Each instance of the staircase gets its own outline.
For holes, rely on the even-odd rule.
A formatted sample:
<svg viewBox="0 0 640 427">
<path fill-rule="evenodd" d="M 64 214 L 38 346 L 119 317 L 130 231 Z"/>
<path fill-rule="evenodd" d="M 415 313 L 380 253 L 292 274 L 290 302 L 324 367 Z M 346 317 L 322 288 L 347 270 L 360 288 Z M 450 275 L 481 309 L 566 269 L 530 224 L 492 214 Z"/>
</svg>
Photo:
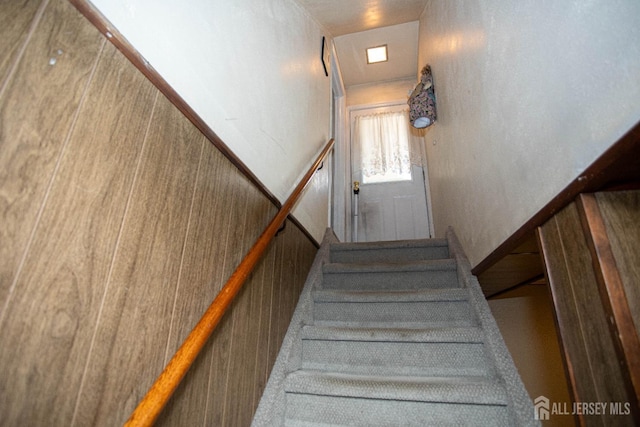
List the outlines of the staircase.
<svg viewBox="0 0 640 427">
<path fill-rule="evenodd" d="M 252 426 L 315 426 L 356 425 L 369 426 L 480 425 L 497 426 L 536 425 L 533 408 L 476 280 L 470 273 L 470 267 L 452 230 L 448 231 L 446 239 L 364 243 L 340 243 L 329 229 L 314 262 L 253 422 Z"/>
</svg>

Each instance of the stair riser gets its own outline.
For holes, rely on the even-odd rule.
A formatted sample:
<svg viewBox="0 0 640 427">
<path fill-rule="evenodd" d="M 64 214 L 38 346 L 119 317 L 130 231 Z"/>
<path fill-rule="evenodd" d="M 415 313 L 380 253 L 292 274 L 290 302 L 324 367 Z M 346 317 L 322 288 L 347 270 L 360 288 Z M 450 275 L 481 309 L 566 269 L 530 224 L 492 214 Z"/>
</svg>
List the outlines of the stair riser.
<svg viewBox="0 0 640 427">
<path fill-rule="evenodd" d="M 378 327 L 402 327 L 409 323 L 413 324 L 422 323 L 424 327 L 433 327 L 446 326 L 450 327 L 469 326 L 475 326 L 477 323 L 470 305 L 467 301 L 439 301 L 437 302 L 402 302 L 396 303 L 392 302 L 382 303 L 375 302 L 369 303 L 325 303 L 315 302 L 314 307 L 314 321 L 319 325 L 327 325 L 338 326 L 342 323 L 346 323 L 346 326 L 355 326 L 359 324 L 363 327 L 382 325 Z"/>
<path fill-rule="evenodd" d="M 332 250 L 330 257 L 331 262 L 338 263 L 365 263 L 382 262 L 387 263 L 416 261 L 425 260 L 444 259 L 449 257 L 448 247 L 444 246 L 437 246 L 435 247 L 411 248 L 383 249 L 369 250 Z"/>
<path fill-rule="evenodd" d="M 476 280 L 470 274 L 470 267 L 451 229 L 446 239 L 411 241 L 359 243 L 341 243 L 328 231 L 315 261 L 254 420 L 254 427 L 290 426 L 309 427 L 348 425 L 380 426 L 471 425 L 489 426 L 538 425 L 533 419 L 533 409 L 505 348 Z"/>
<path fill-rule="evenodd" d="M 432 271 L 380 272 L 340 273 L 323 273 L 323 288 L 328 289 L 361 290 L 388 290 L 421 289 L 433 289 L 454 288 L 459 287 L 456 270 L 434 270 Z"/>
<path fill-rule="evenodd" d="M 482 343 L 446 343 L 380 342 L 354 341 L 303 340 L 302 369 L 320 370 L 344 373 L 363 374 L 417 376 L 493 376 L 494 372 L 486 357 Z"/>
<path fill-rule="evenodd" d="M 398 302 L 439 301 L 461 301 L 468 300 L 468 291 L 463 288 L 446 288 L 444 289 L 430 289 L 410 290 L 390 291 L 386 290 L 378 291 L 366 291 L 329 289 L 315 290 L 313 297 L 315 302 Z"/>
<path fill-rule="evenodd" d="M 286 420 L 285 425 L 289 426 L 350 425 L 381 425 L 394 426 L 399 424 L 416 426 L 437 425 L 512 426 L 507 408 L 499 405 L 469 405 L 433 402 L 421 402 L 350 398 L 346 397 L 322 396 L 289 393 L 285 396 L 287 401 Z"/>
</svg>

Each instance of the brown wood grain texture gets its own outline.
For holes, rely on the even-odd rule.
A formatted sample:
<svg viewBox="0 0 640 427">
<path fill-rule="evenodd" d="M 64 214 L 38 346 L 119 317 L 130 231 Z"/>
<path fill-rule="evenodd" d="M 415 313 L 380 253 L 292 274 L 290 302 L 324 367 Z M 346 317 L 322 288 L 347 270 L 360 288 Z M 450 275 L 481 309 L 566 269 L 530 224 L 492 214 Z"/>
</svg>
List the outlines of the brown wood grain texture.
<svg viewBox="0 0 640 427">
<path fill-rule="evenodd" d="M 617 359 L 622 365 L 622 371 L 629 390 L 629 396 L 636 396 L 631 401 L 634 413 L 638 415 L 638 398 L 640 390 L 640 343 L 622 280 L 610 242 L 605 222 L 600 211 L 596 197 L 593 193 L 579 195 L 577 203 L 581 221 L 591 255 L 595 276 L 598 282 L 600 294 L 608 318 L 610 318 L 609 326 L 611 330 L 612 340 L 618 353 Z M 626 233 L 625 229 L 619 232 Z"/>
<path fill-rule="evenodd" d="M 588 366 L 588 360 L 585 352 L 579 350 L 583 345 L 582 330 L 579 326 L 580 322 L 574 301 L 571 287 L 567 285 L 570 281 L 564 257 L 564 253 L 556 219 L 552 218 L 539 229 L 539 240 L 545 267 L 546 277 L 550 291 L 555 316 L 554 320 L 556 324 L 563 363 L 565 367 L 570 396 L 574 402 L 583 400 L 583 395 L 589 395 L 592 385 L 591 377 L 577 378 L 577 375 L 584 373 L 582 367 Z M 576 415 L 577 424 L 583 426 L 584 422 Z M 586 392 L 581 389 L 586 388 Z"/>
<path fill-rule="evenodd" d="M 233 203 L 234 189 L 234 182 L 237 177 L 236 169 L 212 146 L 205 146 L 197 181 L 192 216 L 185 248 L 184 263 L 177 292 L 171 331 L 165 353 L 164 365 L 176 350 L 222 287 L 223 282 L 232 272 L 230 267 L 225 268 L 224 258 L 229 244 L 228 237 L 230 226 L 240 213 Z M 185 422 L 191 425 L 205 425 L 209 379 L 214 352 L 220 354 L 214 344 L 220 340 L 212 339 L 187 376 L 159 420 L 157 425 L 175 425 Z"/>
<path fill-rule="evenodd" d="M 333 139 L 328 142 L 304 176 L 293 192 L 239 265 L 216 298 L 149 391 L 127 421 L 127 425 L 151 425 L 164 407 L 206 342 L 225 312 L 261 257 L 280 226 L 285 220 L 320 164 L 333 147 Z"/>
<path fill-rule="evenodd" d="M 207 399 L 205 419 L 206 421 L 204 425 L 223 425 L 225 415 L 224 410 L 226 405 L 227 393 L 227 373 L 229 368 L 230 360 L 233 356 L 230 352 L 233 324 L 233 318 L 230 316 L 224 316 L 220 321 L 218 326 L 212 334 L 210 341 L 213 341 L 215 358 L 211 361 L 209 377 L 209 387 L 207 391 Z"/>
<path fill-rule="evenodd" d="M 304 283 L 304 278 L 302 272 L 299 267 L 302 262 L 299 257 L 299 246 L 300 242 L 295 238 L 295 234 L 292 232 L 288 232 L 285 241 L 285 253 L 293 254 L 290 256 L 285 256 L 285 260 L 287 267 L 287 275 L 292 276 L 297 278 L 294 286 L 285 286 L 285 292 L 287 305 L 285 313 L 285 328 L 282 329 L 281 341 L 284 340 L 284 336 L 286 335 L 286 327 L 289 323 L 297 304 L 297 300 L 301 290 L 297 287 Z"/>
<path fill-rule="evenodd" d="M 64 155 L 25 264 L 24 270 L 7 317 L 15 321 L 6 326 L 17 341 L 13 346 L 14 363 L 22 365 L 15 372 L 25 369 L 38 373 L 39 380 L 30 384 L 32 402 L 47 402 L 49 406 L 28 409 L 28 415 L 42 417 L 33 426 L 44 422 L 53 425 L 71 425 L 75 405 L 106 284 L 128 193 L 132 183 L 140 147 L 135 141 L 136 137 L 142 138 L 146 129 L 134 115 L 134 111 L 142 117 L 142 123 L 147 122 L 152 102 L 152 86 L 131 67 L 128 74 L 120 69 L 129 65 L 119 60 L 116 50 L 109 46 L 101 58 Z M 100 99 L 108 104 L 117 103 L 126 96 L 135 96 L 134 100 L 120 109 L 98 108 L 88 99 Z M 30 349 L 23 352 L 18 349 L 28 345 Z M 23 325 L 25 329 L 16 328 L 16 321 Z M 15 358 L 16 351 L 27 357 Z M 101 129 L 110 129 L 110 133 L 102 133 Z M 13 364 L 4 365 L 9 370 Z M 37 324 L 48 325 L 44 329 Z"/>
<path fill-rule="evenodd" d="M 197 168 L 204 138 L 173 106 L 166 98 L 159 96 L 151 119 L 138 173 L 122 229 L 123 238 L 116 252 L 110 280 L 96 334 L 99 338 L 91 350 L 85 381 L 92 389 L 86 388 L 78 403 L 80 413 L 95 415 L 88 424 L 101 425 L 115 425 L 123 423 L 156 374 L 162 369 L 189 219 Z"/>
<path fill-rule="evenodd" d="M 596 193 L 599 208 L 605 222 L 611 246 L 622 281 L 631 313 L 633 317 L 636 330 L 640 332 L 640 286 L 637 285 L 640 281 L 640 190 L 630 191 L 600 192 Z"/>
<path fill-rule="evenodd" d="M 2 58 L 0 64 L 0 241 L 0 309 L 0 412 L 3 426 L 42 425 L 110 425 L 122 423 L 169 356 L 228 276 L 258 233 L 258 216 L 264 225 L 275 212 L 272 202 L 226 158 L 171 104 L 162 98 L 146 78 L 65 0 L 40 1 L 2 2 L 0 10 Z M 299 275 L 287 277 L 285 285 L 275 280 L 276 248 L 274 244 L 251 280 L 263 284 L 240 296 L 241 306 L 254 317 L 259 329 L 249 330 L 247 319 L 224 317 L 183 388 L 187 390 L 164 423 L 216 425 L 218 419 L 248 420 L 256 406 L 270 367 L 265 345 L 280 338 L 283 331 L 269 329 L 275 288 L 298 285 Z M 252 353 L 243 364 L 235 362 L 231 373 L 231 343 Z M 305 249 L 307 259 L 316 251 L 304 232 L 292 227 Z M 238 381 L 233 376 L 246 365 L 257 372 Z M 227 403 L 232 395 L 247 396 L 242 405 Z M 248 331 L 250 338 L 244 342 L 233 335 Z M 243 413 L 239 416 L 225 414 L 225 409 Z M 280 249 L 279 256 L 296 257 Z M 228 381 L 235 390 L 226 394 Z"/>
<path fill-rule="evenodd" d="M 548 292 L 553 312 L 553 317 L 558 344 L 568 386 L 568 390 L 571 401 L 579 401 L 579 396 L 576 395 L 577 389 L 575 382 L 575 373 L 567 352 L 567 346 L 565 346 L 563 337 L 560 332 L 564 327 L 567 315 L 559 312 L 566 304 L 565 299 L 560 298 L 558 291 L 554 291 L 555 283 L 559 283 L 562 278 L 567 276 L 562 274 L 563 270 L 558 270 L 556 252 L 554 249 L 558 247 L 558 238 L 557 225 L 553 219 L 544 224 L 545 230 L 539 226 L 536 234 L 538 245 L 541 251 L 541 258 L 543 265 L 545 282 L 548 288 Z M 554 284 L 550 284 L 553 276 Z M 551 264 L 547 267 L 547 261 Z"/>
<path fill-rule="evenodd" d="M 581 226 L 578 210 L 574 203 L 560 213 L 556 217 L 560 234 L 574 299 L 583 332 L 584 350 L 587 354 L 589 365 L 584 367 L 585 371 L 582 375 L 591 375 L 593 380 L 594 388 L 590 397 L 583 397 L 583 401 L 604 401 L 627 402 L 628 398 L 624 385 L 624 381 L 619 365 L 615 363 L 616 357 L 613 340 L 608 332 L 608 318 L 601 301 L 589 251 Z"/>
<path fill-rule="evenodd" d="M 287 288 L 285 280 L 286 278 L 288 264 L 288 260 L 286 255 L 287 243 L 284 237 L 289 235 L 282 235 L 283 239 L 280 240 L 279 255 L 277 259 L 278 266 L 276 279 L 279 283 L 277 296 L 278 302 L 276 316 L 273 321 L 273 325 L 275 329 L 272 336 L 273 340 L 273 350 L 272 354 L 273 358 L 271 365 L 275 363 L 280 348 L 282 344 L 284 333 L 282 330 L 287 322 L 287 309 L 288 305 L 287 298 Z"/>
<path fill-rule="evenodd" d="M 7 82 L 0 101 L 0 243 L 0 325 L 11 293 L 17 282 L 21 265 L 37 222 L 64 147 L 102 44 L 101 36 L 66 2 L 52 2 L 46 9 L 23 52 L 12 76 Z M 32 18 L 33 12 L 28 6 L 16 11 L 19 3 L 6 1 L 1 4 L 0 14 L 5 13 L 25 22 Z M 54 55 L 58 59 L 53 66 L 48 63 Z M 19 19 L 20 14 L 16 12 L 22 12 L 27 15 Z"/>
<path fill-rule="evenodd" d="M 251 407 L 253 396 L 253 384 L 255 376 L 255 346 L 257 342 L 256 334 L 258 330 L 259 312 L 255 310 L 255 288 L 259 283 L 259 271 L 255 270 L 247 278 L 246 283 L 238 293 L 229 314 L 233 319 L 232 337 L 229 351 L 232 356 L 229 361 L 226 380 L 227 386 L 227 392 L 225 398 L 223 425 L 250 425 L 253 414 Z M 243 231 L 246 236 L 258 236 L 271 218 L 265 217 L 266 211 L 245 205 L 243 210 L 245 215 Z M 249 248 L 239 245 L 242 253 L 246 253 Z M 251 241 L 255 238 L 245 238 L 244 241 Z M 260 266 L 262 259 L 256 265 L 257 270 Z"/>
<path fill-rule="evenodd" d="M 205 417 L 206 421 L 205 425 L 224 425 L 225 408 L 228 391 L 228 373 L 231 359 L 235 356 L 230 352 L 233 338 L 233 316 L 224 316 L 221 320 L 219 325 L 212 335 L 210 341 L 214 342 L 214 350 L 216 357 L 212 361 L 210 368 L 207 393 L 206 412 Z M 242 246 L 247 247 L 248 243 L 239 241 L 243 233 L 245 215 L 242 210 L 245 205 L 245 198 L 242 191 L 243 185 L 240 172 L 234 171 L 232 185 L 229 198 L 226 202 L 226 207 L 231 214 L 225 236 L 225 253 L 223 259 L 223 268 L 216 284 L 216 296 L 222 289 L 223 285 L 232 274 L 236 265 L 240 262 L 242 255 Z M 197 314 L 201 315 L 207 308 L 211 300 L 208 300 L 204 310 Z M 196 325 L 197 321 L 191 325 Z"/>
<path fill-rule="evenodd" d="M 0 1 L 0 96 L 2 95 L 3 89 L 7 80 L 15 69 L 15 65 L 19 62 L 19 58 L 33 31 L 38 24 L 43 11 L 48 1 L 43 0 L 39 1 Z"/>
<path fill-rule="evenodd" d="M 81 129 L 87 102 L 82 102 L 103 43 L 99 34 L 66 2 L 52 2 L 44 12 L 2 101 L 2 135 L 0 191 L 2 195 L 2 275 L 3 291 L 10 290 L 4 286 L 9 280 L 14 283 L 10 294 L 3 293 L 2 327 L 0 331 L 0 378 L 1 388 L 0 411 L 3 425 L 43 425 L 51 423 L 68 424 L 73 413 L 73 394 L 82 376 L 84 343 L 91 340 L 90 325 L 83 323 L 92 319 L 87 307 L 91 302 L 91 288 L 84 288 L 84 280 L 98 287 L 102 273 L 97 258 L 110 255 L 108 238 L 85 221 L 85 214 L 91 214 L 103 200 L 114 195 L 99 180 L 113 177 L 108 174 L 93 174 L 90 166 L 78 162 L 101 154 L 89 154 L 86 141 L 78 141 L 77 133 Z M 54 65 L 48 65 L 49 55 L 59 48 L 65 51 Z M 94 237 L 106 238 L 89 253 L 85 247 Z M 22 255 L 27 249 L 21 269 L 15 272 L 14 255 Z M 71 404 L 60 404 L 64 392 L 71 397 Z M 26 233 L 31 235 L 29 248 L 26 245 Z M 71 127 L 77 115 L 76 127 Z"/>
<path fill-rule="evenodd" d="M 270 326 L 268 350 L 268 366 L 267 379 L 270 374 L 273 366 L 275 362 L 282 343 L 280 330 L 284 322 L 284 308 L 285 304 L 284 297 L 284 288 L 287 284 L 283 283 L 284 259 L 286 255 L 284 251 L 284 243 L 282 239 L 278 239 L 276 248 L 274 270 L 274 275 L 273 279 L 275 283 L 273 290 L 271 316 L 269 322 Z"/>
<path fill-rule="evenodd" d="M 242 348 L 241 344 L 245 338 L 237 334 L 244 333 L 243 328 L 244 323 L 243 319 L 239 319 L 238 312 L 243 316 L 248 315 L 247 311 L 248 299 L 250 295 L 247 291 L 247 287 L 243 287 L 229 307 L 228 320 L 229 324 L 227 345 L 225 350 L 228 356 L 222 370 L 216 368 L 215 376 L 216 382 L 209 391 L 210 395 L 216 395 L 224 397 L 211 406 L 213 419 L 220 425 L 234 425 L 232 421 L 236 416 L 232 407 L 236 404 L 242 405 L 242 402 L 234 403 L 242 394 L 242 390 L 237 388 L 237 375 L 243 375 L 240 368 L 243 360 L 248 355 L 237 353 L 238 348 Z M 232 276 L 233 268 L 241 263 L 243 257 L 249 249 L 251 244 L 260 234 L 261 230 L 255 230 L 249 225 L 252 211 L 247 208 L 251 205 L 248 197 L 235 197 L 234 202 L 238 213 L 236 225 L 229 236 L 229 250 L 226 262 L 228 269 L 225 275 L 227 280 Z M 236 182 L 236 194 L 246 194 L 244 190 L 248 189 L 240 174 Z M 251 278 L 247 276 L 246 286 L 252 285 Z"/>
<path fill-rule="evenodd" d="M 264 279 L 265 272 L 271 268 L 269 255 L 272 253 L 273 244 L 271 244 L 263 257 L 260 261 L 256 269 L 250 282 L 247 287 L 251 295 L 251 304 L 249 308 L 250 318 L 250 322 L 245 322 L 247 330 L 247 351 L 244 363 L 247 372 L 253 373 L 247 380 L 245 388 L 245 396 L 242 401 L 242 405 L 237 410 L 243 414 L 243 418 L 250 424 L 254 413 L 257 407 L 257 403 L 255 397 L 257 391 L 262 391 L 264 386 L 262 380 L 259 359 L 266 359 L 265 353 L 261 346 L 261 336 L 267 332 L 263 328 L 263 312 L 269 311 L 270 298 L 267 299 L 264 291 L 266 286 Z M 271 208 L 265 207 L 262 214 L 264 218 L 268 219 L 273 217 L 274 213 Z"/>
<path fill-rule="evenodd" d="M 261 283 L 256 288 L 259 293 L 259 297 L 262 302 L 260 313 L 256 326 L 260 332 L 256 343 L 257 351 L 255 355 L 256 363 L 255 371 L 256 373 L 256 383 L 252 400 L 252 407 L 254 413 L 260 400 L 268 378 L 269 355 L 270 323 L 270 319 L 273 302 L 273 288 L 277 285 L 273 279 L 276 249 L 279 239 L 279 235 L 270 246 L 261 263 Z"/>
<path fill-rule="evenodd" d="M 272 298 L 271 289 L 281 283 L 273 281 L 273 264 L 276 248 L 282 240 L 280 235 L 271 246 L 231 308 L 231 315 L 224 317 L 206 347 L 193 366 L 159 418 L 157 425 L 174 425 L 178 423 L 200 424 L 203 414 L 197 411 L 207 407 L 204 425 L 248 425 L 266 382 L 267 353 L 264 344 L 270 340 L 268 317 L 271 311 Z M 212 200 L 221 198 L 220 203 L 232 218 L 242 217 L 244 212 L 254 212 L 244 216 L 244 220 L 227 229 L 225 246 L 236 246 L 227 254 L 234 259 L 225 260 L 227 267 L 215 284 L 222 283 L 233 272 L 231 267 L 248 248 L 237 242 L 249 242 L 248 235 L 256 236 L 275 213 L 274 208 L 266 200 L 256 205 L 255 200 L 261 198 L 256 189 L 246 185 L 242 176 L 238 173 L 234 180 L 236 184 L 233 189 L 216 191 L 217 197 L 209 196 Z M 310 259 L 315 252 L 314 246 L 297 228 L 290 225 L 298 233 L 296 237 L 306 243 L 306 259 Z M 202 369 L 200 361 L 206 357 L 210 350 L 217 356 L 208 373 Z M 195 391 L 189 392 L 189 401 L 184 389 L 197 387 L 190 382 L 203 384 L 198 390 L 209 385 L 209 390 L 202 391 L 200 396 Z M 301 288 L 299 284 L 292 284 L 296 277 L 287 277 L 285 285 Z M 309 261 L 306 266 L 302 265 L 300 269 L 306 272 L 310 265 Z M 236 195 L 247 193 L 251 194 L 245 199 Z M 194 369 L 199 370 L 199 376 L 191 375 Z M 192 316 L 205 310 L 194 310 Z M 224 196 L 232 192 L 236 197 Z M 188 332 L 184 324 L 181 330 Z M 188 325 L 194 325 L 190 318 Z M 279 337 L 280 331 L 273 331 Z M 266 312 L 267 322 L 263 321 Z"/>
<path fill-rule="evenodd" d="M 616 355 L 608 328 L 606 315 L 599 297 L 597 285 L 588 248 L 582 231 L 578 212 L 575 204 L 571 204 L 556 215 L 540 229 L 540 239 L 559 329 L 564 355 L 568 366 L 573 398 L 581 402 L 627 402 L 628 398 L 619 364 L 611 362 L 616 360 Z M 611 425 L 611 419 L 606 417 L 590 416 L 579 418 L 580 425 Z M 623 417 L 616 420 L 621 425 L 634 425 L 630 417 Z"/>
</svg>

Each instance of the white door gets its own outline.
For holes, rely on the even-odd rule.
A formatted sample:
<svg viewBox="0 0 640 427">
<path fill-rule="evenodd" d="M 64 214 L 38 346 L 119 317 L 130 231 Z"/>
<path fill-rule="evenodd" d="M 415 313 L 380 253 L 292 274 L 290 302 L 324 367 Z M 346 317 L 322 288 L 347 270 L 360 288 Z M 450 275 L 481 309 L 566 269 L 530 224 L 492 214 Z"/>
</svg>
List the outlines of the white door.
<svg viewBox="0 0 640 427">
<path fill-rule="evenodd" d="M 426 238 L 430 237 L 423 175 L 423 168 L 413 164 L 411 172 L 412 178 L 407 181 L 370 184 L 360 184 L 360 189 L 358 197 L 357 241 L 375 241 Z"/>
<path fill-rule="evenodd" d="M 375 241 L 426 238 L 430 237 L 428 204 L 426 195 L 423 156 L 423 138 L 410 130 L 406 105 L 351 110 L 352 180 L 359 182 L 359 194 L 352 197 L 353 204 L 352 211 L 354 215 L 353 241 Z"/>
</svg>

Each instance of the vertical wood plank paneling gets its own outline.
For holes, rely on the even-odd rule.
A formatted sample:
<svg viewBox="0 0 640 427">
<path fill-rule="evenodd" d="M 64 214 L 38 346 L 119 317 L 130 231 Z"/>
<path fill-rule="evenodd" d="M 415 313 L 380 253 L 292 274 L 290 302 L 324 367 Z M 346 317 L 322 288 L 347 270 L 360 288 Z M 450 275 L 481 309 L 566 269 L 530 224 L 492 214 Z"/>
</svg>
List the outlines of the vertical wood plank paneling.
<svg viewBox="0 0 640 427">
<path fill-rule="evenodd" d="M 229 357 L 223 377 L 225 391 L 221 409 L 221 425 L 242 425 L 240 420 L 243 414 L 238 413 L 238 404 L 246 417 L 247 410 L 246 401 L 244 397 L 244 382 L 240 381 L 244 378 L 248 355 L 242 352 L 246 350 L 246 329 L 250 314 L 248 310 L 250 305 L 251 291 L 255 276 L 255 271 L 247 279 L 245 285 L 234 301 L 232 306 L 226 316 L 230 318 L 229 341 Z M 253 243 L 258 237 L 268 222 L 259 220 L 256 216 L 258 206 L 253 203 L 257 195 L 251 192 L 256 190 L 241 178 L 238 182 L 238 193 L 246 196 L 242 199 L 238 198 L 236 206 L 240 227 L 229 242 L 231 265 L 234 270 Z"/>
<path fill-rule="evenodd" d="M 593 379 L 594 385 L 591 396 L 585 397 L 585 401 L 627 401 L 625 391 L 620 387 L 623 383 L 619 368 L 615 362 L 617 358 L 609 332 L 606 315 L 600 299 L 591 260 L 582 231 L 576 207 L 573 203 L 569 208 L 562 212 L 557 219 L 570 276 L 570 283 L 583 332 L 584 346 L 589 362 L 589 371 Z"/>
<path fill-rule="evenodd" d="M 230 352 L 233 340 L 233 316 L 230 315 L 236 307 L 239 295 L 232 304 L 227 314 L 222 319 L 211 339 L 213 343 L 212 350 L 216 356 L 212 360 L 210 371 L 206 419 L 206 425 L 225 425 L 225 410 L 228 391 L 228 371 L 231 358 L 235 356 Z M 220 279 L 220 288 L 224 285 L 237 266 L 241 259 L 241 245 L 244 229 L 244 217 L 243 210 L 246 198 L 242 191 L 243 185 L 238 174 L 231 174 L 233 183 L 227 208 L 231 214 L 225 241 L 225 254 L 223 258 L 223 267 Z"/>
<path fill-rule="evenodd" d="M 233 185 L 230 177 L 234 176 L 233 167 L 212 145 L 205 143 L 203 158 L 196 186 L 195 199 L 182 270 L 172 322 L 172 328 L 167 347 L 166 364 L 200 318 L 221 288 L 224 266 L 220 261 L 224 259 L 229 224 L 233 219 L 233 213 L 229 208 Z M 183 422 L 190 425 L 204 425 L 205 420 L 209 382 L 209 375 L 213 356 L 212 344 L 216 339 L 212 338 L 191 369 L 158 421 L 158 425 L 178 425 Z"/>
<path fill-rule="evenodd" d="M 628 303 L 622 280 L 611 245 L 606 226 L 594 194 L 581 194 L 576 202 L 580 216 L 582 226 L 593 263 L 593 267 L 605 314 L 614 346 L 617 353 L 620 369 L 627 386 L 627 392 L 630 397 L 640 395 L 640 343 Z M 630 402 L 634 415 L 639 413 L 638 402 L 637 397 Z"/>
<path fill-rule="evenodd" d="M 13 77 L 8 83 L 0 102 L 0 243 L 0 325 L 4 315 L 4 310 L 44 199 L 58 160 L 65 142 L 103 41 L 98 33 L 65 1 L 53 1 L 49 5 L 35 30 Z M 5 2 L 1 8 L 20 6 L 17 2 Z M 49 65 L 52 56 L 58 57 L 55 65 Z M 24 12 L 30 17 L 32 13 L 25 8 Z M 64 53 L 58 55 L 58 49 Z"/>
<path fill-rule="evenodd" d="M 256 300 L 257 296 L 256 287 L 260 285 L 262 261 L 247 280 L 244 288 L 238 296 L 233 312 L 227 314 L 233 316 L 233 338 L 230 353 L 235 356 L 231 358 L 228 372 L 227 391 L 225 398 L 225 424 L 241 426 L 250 424 L 253 414 L 252 408 L 255 378 L 255 355 L 258 350 L 256 346 L 258 341 L 257 337 L 259 316 L 260 315 Z M 250 203 L 245 207 L 245 229 L 249 236 L 246 240 L 252 243 L 256 240 L 269 222 L 268 212 L 263 204 L 257 204 L 253 202 L 260 196 L 253 189 L 254 195 L 249 198 Z M 250 246 L 244 246 L 243 252 L 247 252 Z"/>
<path fill-rule="evenodd" d="M 593 387 L 593 381 L 589 375 L 579 380 L 575 376 L 585 371 L 580 367 L 588 367 L 589 363 L 586 353 L 582 351 L 571 351 L 575 349 L 581 349 L 584 341 L 583 334 L 572 288 L 570 284 L 570 277 L 566 265 L 565 255 L 556 218 L 552 218 L 540 228 L 540 241 L 543 252 L 548 281 L 551 290 L 558 327 L 562 343 L 561 347 L 571 386 L 570 390 L 574 401 L 583 401 Z"/>
<path fill-rule="evenodd" d="M 298 257 L 295 264 L 297 273 L 297 278 L 293 286 L 296 288 L 294 296 L 295 296 L 294 309 L 297 305 L 299 297 L 305 284 L 308 273 L 315 258 L 317 249 L 313 243 L 309 239 L 305 238 L 304 233 L 299 228 L 292 226 L 292 232 L 295 236 L 295 240 L 297 244 L 296 253 Z"/>
<path fill-rule="evenodd" d="M 269 284 L 265 282 L 265 276 L 272 268 L 272 263 L 269 255 L 274 245 L 271 244 L 257 268 L 255 274 L 256 277 L 250 289 L 252 293 L 250 311 L 253 315 L 251 334 L 249 341 L 252 345 L 249 350 L 252 357 L 250 362 L 254 377 L 250 378 L 249 393 L 247 397 L 247 406 L 253 415 L 257 406 L 259 397 L 264 386 L 264 380 L 262 375 L 263 369 L 261 362 L 264 358 L 265 345 L 264 326 L 265 314 L 269 309 L 265 291 Z M 272 213 L 268 206 L 264 208 L 267 214 Z"/>
<path fill-rule="evenodd" d="M 278 237 L 276 237 L 266 253 L 262 262 L 262 282 L 259 287 L 260 291 L 261 310 L 259 323 L 259 333 L 257 345 L 258 351 L 256 354 L 256 386 L 254 390 L 253 407 L 255 411 L 264 390 L 268 377 L 268 372 L 270 368 L 269 361 L 269 356 L 270 322 L 271 316 L 274 281 L 273 279 L 274 275 L 276 255 L 276 249 Z"/>
<path fill-rule="evenodd" d="M 281 345 L 285 335 L 296 305 L 299 294 L 297 287 L 298 287 L 299 277 L 301 270 L 297 264 L 297 246 L 293 224 L 289 223 L 286 231 L 283 236 L 284 242 L 284 253 L 285 271 L 281 279 L 284 285 L 284 298 L 285 304 L 283 312 L 282 324 L 279 343 Z"/>
<path fill-rule="evenodd" d="M 0 3 L 0 86 L 0 133 L 0 338 L 0 422 L 3 426 L 42 425 L 60 426 L 117 425 L 123 422 L 224 283 L 275 212 L 274 206 L 171 104 L 65 0 Z M 166 425 L 248 425 L 261 395 L 316 248 L 291 221 L 284 233 L 277 237 L 231 310 L 221 323 L 158 423 Z M 8 70 L 13 69 L 10 79 L 4 79 Z"/>
<path fill-rule="evenodd" d="M 292 233 L 288 229 L 291 224 L 288 224 L 287 227 L 281 235 L 283 255 L 282 258 L 282 267 L 280 279 L 282 283 L 280 296 L 281 300 L 279 318 L 280 324 L 277 337 L 277 346 L 280 348 L 286 332 L 286 327 L 290 320 L 291 302 L 293 290 L 291 284 L 295 282 L 296 278 L 294 264 L 294 260 L 296 256 L 292 244 Z"/>
<path fill-rule="evenodd" d="M 84 388 L 78 404 L 78 425 L 119 425 L 125 421 L 164 366 L 164 358 L 175 294 L 198 164 L 204 137 L 163 97 L 159 97 L 150 126 L 137 180 L 133 190 L 114 264 L 108 290 L 96 334 L 96 341 L 91 351 L 85 382 L 89 386 Z"/>
<path fill-rule="evenodd" d="M 27 0 L 17 1 L 4 1 L 0 2 L 0 91 L 0 95 L 8 77 L 11 69 L 15 66 L 19 56 L 26 43 L 30 32 L 37 24 L 40 10 L 45 4 L 45 0 Z"/>
<path fill-rule="evenodd" d="M 281 321 L 284 304 L 284 284 L 282 278 L 283 267 L 285 254 L 284 251 L 284 242 L 280 235 L 275 242 L 275 261 L 273 279 L 273 284 L 271 302 L 271 312 L 269 338 L 269 344 L 268 375 L 269 375 L 277 357 L 281 345 L 280 334 L 283 321 Z"/>
<path fill-rule="evenodd" d="M 581 228 L 579 216 L 575 204 L 571 204 L 541 228 L 541 242 L 565 356 L 572 375 L 573 397 L 579 402 L 627 402 L 628 399 L 607 323 L 607 319 L 599 295 L 588 248 Z M 605 416 L 582 417 L 580 422 L 586 425 L 612 425 L 613 418 Z M 617 417 L 614 421 L 619 425 L 633 425 L 631 417 Z"/>
<path fill-rule="evenodd" d="M 225 401 L 227 392 L 227 373 L 229 360 L 232 356 L 229 350 L 231 345 L 232 316 L 223 316 L 218 326 L 210 338 L 212 354 L 208 380 L 207 400 L 205 409 L 205 426 L 214 426 L 223 425 Z"/>
<path fill-rule="evenodd" d="M 83 104 L 76 127 L 63 157 L 45 209 L 7 313 L 5 326 L 0 332 L 3 348 L 0 367 L 3 371 L 2 377 L 15 386 L 19 385 L 30 398 L 15 393 L 11 395 L 25 405 L 11 404 L 3 414 L 16 413 L 15 423 L 33 425 L 67 425 L 71 423 L 76 395 L 80 385 L 108 275 L 128 192 L 132 182 L 140 149 L 137 139 L 144 136 L 153 98 L 153 87 L 111 46 L 107 46 L 98 66 L 87 96 L 102 102 L 97 106 L 88 101 Z M 121 109 L 99 107 L 121 103 Z"/>
<path fill-rule="evenodd" d="M 640 191 L 606 192 L 595 193 L 604 220 L 617 267 L 621 277 L 631 313 L 633 317 L 636 330 L 640 331 L 640 203 Z"/>
</svg>

